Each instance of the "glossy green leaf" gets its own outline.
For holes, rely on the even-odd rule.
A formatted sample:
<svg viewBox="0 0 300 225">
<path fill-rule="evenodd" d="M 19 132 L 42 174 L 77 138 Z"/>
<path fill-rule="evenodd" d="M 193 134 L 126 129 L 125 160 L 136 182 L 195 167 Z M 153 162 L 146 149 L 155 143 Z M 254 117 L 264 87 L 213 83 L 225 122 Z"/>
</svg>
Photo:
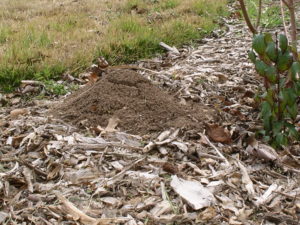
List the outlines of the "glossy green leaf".
<svg viewBox="0 0 300 225">
<path fill-rule="evenodd" d="M 264 36 L 265 41 L 267 44 L 273 42 L 272 34 L 270 33 L 265 33 Z"/>
<path fill-rule="evenodd" d="M 293 80 L 295 81 L 299 79 L 300 71 L 300 63 L 298 62 L 293 62 L 292 66 L 291 67 L 291 71 Z"/>
<path fill-rule="evenodd" d="M 285 123 L 286 128 L 287 127 L 289 134 L 289 136 L 295 138 L 297 140 L 299 140 L 300 139 L 300 135 L 298 131 L 296 129 L 294 125 L 290 123 Z"/>
<path fill-rule="evenodd" d="M 275 67 L 273 66 L 268 66 L 265 70 L 265 75 L 270 82 L 274 84 L 277 82 L 277 71 Z"/>
<path fill-rule="evenodd" d="M 271 43 L 268 43 L 266 50 L 266 54 L 271 61 L 275 62 L 277 61 L 278 53 L 278 48 L 277 50 L 275 43 L 273 42 L 269 42 Z"/>
<path fill-rule="evenodd" d="M 272 115 L 272 110 L 271 105 L 267 102 L 263 102 L 261 106 L 261 115 L 263 122 L 264 128 L 267 132 L 271 130 L 272 126 L 271 127 Z"/>
<path fill-rule="evenodd" d="M 274 122 L 273 123 L 273 129 L 272 129 L 274 134 L 280 133 L 284 126 L 284 122 L 282 121 L 276 121 Z"/>
<path fill-rule="evenodd" d="M 289 114 L 292 119 L 295 120 L 298 114 L 298 108 L 297 104 L 293 104 L 295 105 L 289 106 L 286 107 Z"/>
<path fill-rule="evenodd" d="M 279 37 L 279 46 L 283 53 L 287 50 L 288 46 L 288 41 L 286 36 L 282 34 L 280 34 Z"/>
<path fill-rule="evenodd" d="M 255 53 L 253 52 L 255 51 L 248 51 L 248 55 L 249 59 L 253 62 L 251 63 L 255 63 L 256 62 L 256 58 L 257 58 Z"/>
<path fill-rule="evenodd" d="M 265 53 L 266 47 L 265 39 L 263 34 L 257 34 L 259 35 L 255 35 L 254 37 L 252 46 L 255 51 L 260 55 L 263 55 Z"/>
<path fill-rule="evenodd" d="M 274 94 L 275 94 L 273 89 L 271 88 L 270 87 L 264 95 L 263 94 L 263 99 L 267 101 L 270 105 L 272 107 L 274 104 Z"/>
<path fill-rule="evenodd" d="M 269 142 L 271 141 L 271 137 L 267 135 L 263 137 L 263 141 L 268 143 Z"/>
<path fill-rule="evenodd" d="M 267 68 L 268 68 L 268 65 L 262 61 L 261 60 L 257 60 L 255 63 L 255 68 L 259 75 L 264 76 Z"/>
<path fill-rule="evenodd" d="M 280 133 L 276 135 L 275 140 L 277 145 L 280 146 L 284 146 L 288 145 L 288 139 L 286 135 L 281 133 Z"/>
<path fill-rule="evenodd" d="M 283 54 L 278 56 L 278 58 L 277 67 L 280 72 L 283 72 L 289 69 L 291 66 L 293 62 L 293 58 L 292 54 L 288 51 L 287 51 Z"/>
<path fill-rule="evenodd" d="M 287 105 L 291 107 L 292 106 L 295 104 L 296 104 L 297 96 L 296 92 L 294 88 L 286 88 L 286 89 L 282 91 L 283 97 L 283 101 L 287 103 Z"/>
</svg>

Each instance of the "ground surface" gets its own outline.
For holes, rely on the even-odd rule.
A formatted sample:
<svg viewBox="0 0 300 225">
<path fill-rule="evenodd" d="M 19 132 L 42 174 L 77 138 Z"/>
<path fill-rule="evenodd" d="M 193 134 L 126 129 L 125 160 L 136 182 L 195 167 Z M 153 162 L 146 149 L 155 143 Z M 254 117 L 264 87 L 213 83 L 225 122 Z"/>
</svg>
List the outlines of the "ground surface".
<svg viewBox="0 0 300 225">
<path fill-rule="evenodd" d="M 261 124 L 258 120 L 254 94 L 261 82 L 248 61 L 246 53 L 250 46 L 251 38 L 240 23 L 228 20 L 224 29 L 214 32 L 213 37 L 204 39 L 196 48 L 185 47 L 179 54 L 170 53 L 167 57 L 141 61 L 137 65 L 145 69 L 139 75 L 152 81 L 158 88 L 171 91 L 181 103 L 188 102 L 211 108 L 215 112 L 213 118 L 202 117 L 207 127 L 194 130 L 177 129 L 168 127 L 156 138 L 130 134 L 124 123 L 120 130 L 115 120 L 110 126 L 95 130 L 87 126 L 83 129 L 71 125 L 49 113 L 49 109 L 62 103 L 63 99 L 56 101 L 36 100 L 26 104 L 14 95 L 8 95 L 1 99 L 15 105 L 0 109 L 0 197 L 0 223 L 7 224 L 140 224 L 269 224 L 299 224 L 299 146 L 291 146 L 287 149 L 278 153 L 251 137 Z M 95 85 L 94 94 L 99 95 L 107 86 L 97 92 L 97 88 L 103 84 L 100 79 Z M 73 95 L 65 112 L 75 105 L 76 99 Z M 87 96 L 87 107 L 90 99 L 94 100 L 99 98 Z M 117 83 L 117 79 L 113 79 L 113 86 Z M 110 83 L 108 76 L 104 82 Z M 135 78 L 144 82 L 143 78 Z"/>
<path fill-rule="evenodd" d="M 118 126 L 121 130 L 129 133 L 142 135 L 161 132 L 172 127 L 192 130 L 193 129 L 201 130 L 204 127 L 202 121 L 212 117 L 213 111 L 204 105 L 185 103 L 180 105 L 179 100 L 164 92 L 145 78 L 134 71 L 130 70 L 119 69 L 119 70 L 108 70 L 99 81 L 94 84 L 88 86 L 84 89 L 76 92 L 54 110 L 54 114 L 58 114 L 63 120 L 71 122 L 77 125 L 84 122 L 88 126 L 99 126 L 106 127 L 110 118 L 119 118 Z"/>
</svg>

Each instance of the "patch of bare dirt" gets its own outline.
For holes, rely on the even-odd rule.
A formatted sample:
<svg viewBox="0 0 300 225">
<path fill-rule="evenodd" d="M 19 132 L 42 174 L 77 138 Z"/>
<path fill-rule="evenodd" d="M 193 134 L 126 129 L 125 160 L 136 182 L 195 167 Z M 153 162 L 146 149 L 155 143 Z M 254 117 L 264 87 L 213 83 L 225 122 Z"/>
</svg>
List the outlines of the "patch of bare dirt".
<svg viewBox="0 0 300 225">
<path fill-rule="evenodd" d="M 120 119 L 120 126 L 121 130 L 134 134 L 145 134 L 162 131 L 171 127 L 193 129 L 201 131 L 203 127 L 202 121 L 210 118 L 213 111 L 204 106 L 196 103 L 190 104 L 191 103 L 180 104 L 179 100 L 168 94 L 137 73 L 131 70 L 111 70 L 100 80 L 94 84 L 76 92 L 65 100 L 56 110 L 56 114 L 66 121 L 76 124 L 83 123 L 88 126 L 106 126 L 110 118 L 115 117 Z"/>
</svg>

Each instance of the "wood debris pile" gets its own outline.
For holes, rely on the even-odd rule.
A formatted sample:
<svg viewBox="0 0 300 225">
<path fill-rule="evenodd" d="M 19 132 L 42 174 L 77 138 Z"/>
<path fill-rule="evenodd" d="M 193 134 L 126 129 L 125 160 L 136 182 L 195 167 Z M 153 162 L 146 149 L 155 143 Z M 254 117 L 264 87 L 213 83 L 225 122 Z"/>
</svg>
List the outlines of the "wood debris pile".
<svg viewBox="0 0 300 225">
<path fill-rule="evenodd" d="M 299 172 L 299 146 L 291 146 L 283 151 L 277 153 L 270 147 L 261 143 L 253 138 L 253 132 L 258 128 L 257 111 L 253 97 L 260 83 L 247 59 L 246 52 L 250 45 L 250 38 L 245 34 L 242 26 L 226 21 L 228 30 L 225 34 L 217 33 L 215 38 L 208 38 L 195 49 L 187 48 L 180 51 L 180 55 L 173 54 L 164 61 L 140 62 L 141 66 L 150 68 L 141 74 L 170 89 L 178 90 L 177 95 L 183 101 L 198 101 L 217 110 L 219 121 L 207 121 L 206 131 L 190 132 L 183 133 L 180 129 L 169 129 L 163 132 L 154 139 L 133 135 L 113 129 L 108 129 L 100 135 L 95 135 L 89 130 L 80 130 L 48 115 L 49 107 L 57 102 L 37 101 L 23 105 L 21 101 L 14 106 L 0 108 L 0 224 L 124 224 L 128 225 L 173 224 L 299 224 L 300 203 Z M 160 65 L 170 63 L 169 67 L 151 72 L 156 64 Z M 10 102 L 14 100 L 6 96 L 5 101 Z"/>
</svg>

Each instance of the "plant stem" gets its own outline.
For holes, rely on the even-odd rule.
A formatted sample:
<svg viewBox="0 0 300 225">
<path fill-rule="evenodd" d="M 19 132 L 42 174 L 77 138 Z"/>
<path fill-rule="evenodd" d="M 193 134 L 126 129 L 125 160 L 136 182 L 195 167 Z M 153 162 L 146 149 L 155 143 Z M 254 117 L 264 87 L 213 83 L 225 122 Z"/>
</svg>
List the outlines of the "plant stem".
<svg viewBox="0 0 300 225">
<path fill-rule="evenodd" d="M 289 38 L 288 31 L 285 18 L 284 5 L 283 0 L 280 0 L 281 13 L 284 29 L 285 35 L 287 38 L 289 42 Z"/>
<path fill-rule="evenodd" d="M 291 24 L 291 35 L 293 52 L 293 56 L 295 61 L 298 61 L 297 43 L 297 27 L 296 22 L 295 11 L 294 0 L 290 0 L 289 3 L 290 3 L 289 12 L 290 10 Z"/>
<path fill-rule="evenodd" d="M 256 25 L 256 29 L 258 29 L 260 23 L 262 11 L 262 0 L 259 0 L 259 7 L 257 19 Z"/>
<path fill-rule="evenodd" d="M 280 74 L 276 66 L 277 80 L 277 94 L 276 98 L 277 96 L 278 105 L 277 120 L 280 121 L 281 121 L 282 116 L 280 115 L 282 114 L 281 111 L 280 106 L 281 108 L 280 92 Z M 278 36 L 277 31 L 275 35 L 276 37 L 276 46 L 277 56 L 276 63 L 278 60 Z M 274 102 L 276 102 L 275 100 Z"/>
<path fill-rule="evenodd" d="M 295 61 L 298 61 L 297 43 L 297 27 L 296 22 L 295 9 L 294 0 L 281 0 L 287 7 L 290 13 L 291 25 L 291 33 L 292 49 L 293 57 Z"/>
<path fill-rule="evenodd" d="M 248 27 L 252 33 L 253 34 L 257 34 L 257 31 L 252 24 L 248 14 L 247 10 L 245 6 L 244 0 L 237 0 L 239 1 L 242 12 L 243 15 L 245 20 Z"/>
</svg>

